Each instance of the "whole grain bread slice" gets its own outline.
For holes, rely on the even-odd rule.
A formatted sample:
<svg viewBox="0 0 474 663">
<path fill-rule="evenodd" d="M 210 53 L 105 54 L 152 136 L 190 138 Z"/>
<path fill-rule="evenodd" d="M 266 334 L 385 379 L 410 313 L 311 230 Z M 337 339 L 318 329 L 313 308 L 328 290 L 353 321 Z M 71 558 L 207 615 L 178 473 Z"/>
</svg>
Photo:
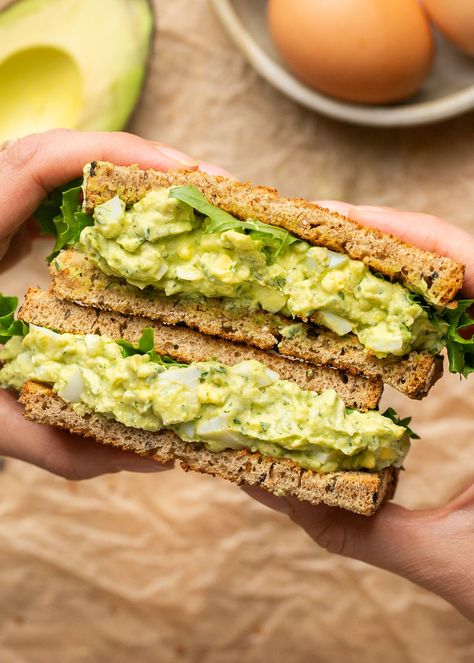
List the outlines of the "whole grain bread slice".
<svg viewBox="0 0 474 663">
<path fill-rule="evenodd" d="M 368 354 L 353 334 L 341 337 L 334 333 L 310 323 L 298 324 L 298 333 L 290 339 L 285 336 L 285 330 L 291 322 L 286 317 L 261 311 L 250 314 L 245 312 L 226 309 L 219 300 L 188 300 L 170 297 L 150 289 L 140 290 L 115 277 L 108 276 L 101 272 L 89 257 L 72 249 L 62 252 L 51 265 L 51 292 L 58 298 L 77 302 L 100 309 L 117 311 L 124 314 L 144 316 L 167 325 L 184 324 L 204 334 L 244 343 L 266 350 L 272 350 L 282 355 L 300 359 L 316 366 L 328 365 L 353 376 L 363 376 L 378 383 L 385 382 L 411 398 L 420 399 L 426 395 L 433 384 L 442 376 L 443 358 L 412 351 L 406 358 L 392 357 L 380 359 Z"/>
<path fill-rule="evenodd" d="M 347 254 L 354 259 L 363 261 L 372 269 L 402 283 L 411 290 L 422 294 L 429 303 L 443 305 L 451 302 L 462 285 L 465 268 L 450 258 L 428 252 L 408 244 L 390 235 L 369 227 L 365 227 L 343 216 L 301 199 L 282 198 L 276 190 L 261 186 L 238 182 L 199 171 L 169 171 L 165 173 L 149 170 L 142 170 L 135 166 L 118 166 L 105 162 L 95 161 L 85 170 L 84 197 L 84 209 L 90 213 L 96 205 L 118 195 L 130 206 L 153 189 L 178 185 L 194 185 L 213 204 L 240 219 L 254 219 L 283 228 L 307 242 Z"/>
<path fill-rule="evenodd" d="M 266 352 L 248 345 L 238 344 L 204 335 L 187 327 L 170 326 L 138 316 L 125 316 L 119 313 L 99 310 L 58 299 L 51 294 L 36 288 L 30 288 L 17 317 L 25 322 L 48 327 L 61 332 L 86 334 L 91 333 L 105 335 L 115 339 L 123 339 L 137 344 L 145 328 L 150 326 L 154 330 L 155 348 L 158 354 L 170 356 L 181 362 L 190 363 L 214 359 L 228 365 L 233 365 L 241 361 L 253 359 L 264 363 L 283 379 L 297 383 L 301 388 L 320 392 L 326 389 L 334 389 L 342 398 L 346 405 L 363 411 L 376 408 L 382 392 L 382 383 L 378 380 L 368 380 L 358 376 L 347 376 L 341 372 L 325 366 L 319 367 L 284 357 L 274 352 Z"/>
<path fill-rule="evenodd" d="M 132 428 L 89 411 L 74 409 L 54 393 L 50 387 L 32 382 L 26 382 L 22 390 L 19 401 L 24 405 L 25 418 L 39 423 L 58 427 L 77 434 L 93 438 L 98 442 L 150 457 L 161 463 L 179 459 L 183 468 L 223 478 L 240 485 L 258 486 L 279 496 L 292 496 L 316 505 L 321 503 L 346 509 L 362 515 L 371 516 L 383 502 L 392 498 L 396 487 L 398 471 L 391 467 L 376 473 L 347 471 L 322 474 L 303 469 L 290 460 L 277 460 L 248 451 L 236 451 L 210 452 L 200 443 L 185 443 L 170 431 L 148 432 Z"/>
</svg>

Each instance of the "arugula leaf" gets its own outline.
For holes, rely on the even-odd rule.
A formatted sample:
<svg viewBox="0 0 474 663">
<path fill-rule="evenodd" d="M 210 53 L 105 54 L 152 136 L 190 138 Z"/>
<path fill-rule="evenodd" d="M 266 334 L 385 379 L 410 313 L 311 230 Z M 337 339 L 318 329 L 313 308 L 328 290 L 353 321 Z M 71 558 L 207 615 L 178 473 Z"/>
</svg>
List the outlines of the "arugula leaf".
<svg viewBox="0 0 474 663">
<path fill-rule="evenodd" d="M 137 354 L 148 354 L 153 362 L 158 363 L 166 367 L 186 367 L 187 364 L 180 363 L 168 356 L 162 356 L 157 354 L 154 348 L 154 332 L 152 328 L 145 328 L 139 340 L 138 344 L 132 344 L 131 342 L 124 340 L 118 340 L 117 342 L 121 347 L 123 357 L 128 357 Z"/>
<path fill-rule="evenodd" d="M 169 197 L 171 197 L 186 203 L 202 214 L 208 217 L 217 223 L 233 223 L 236 221 L 235 217 L 210 203 L 196 187 L 190 185 L 188 186 L 177 186 L 170 189 Z"/>
<path fill-rule="evenodd" d="M 408 297 L 411 301 L 417 304 L 425 310 L 431 323 L 432 323 L 437 331 L 441 332 L 441 328 L 440 321 L 443 320 L 443 315 L 435 308 L 431 305 L 427 303 L 425 299 L 419 294 L 411 292 L 409 292 Z"/>
<path fill-rule="evenodd" d="M 474 304 L 474 299 L 467 299 L 465 300 L 457 300 L 455 308 L 448 307 L 442 312 L 442 317 L 449 325 L 445 338 L 448 354 L 450 372 L 458 373 L 467 378 L 469 374 L 474 372 L 474 319 L 469 315 L 469 310 Z"/>
<path fill-rule="evenodd" d="M 81 187 L 82 179 L 77 179 L 52 192 L 36 211 L 33 216 L 40 225 L 41 234 L 52 234 L 56 236 L 56 242 L 52 252 L 47 258 L 49 263 L 65 246 L 74 244 L 78 241 L 80 234 L 84 227 L 93 224 L 93 218 L 81 211 L 81 197 L 82 191 Z"/>
<path fill-rule="evenodd" d="M 468 311 L 474 304 L 474 299 L 460 300 L 453 301 L 454 306 L 448 306 L 442 310 L 437 309 L 430 305 L 419 295 L 410 293 L 410 298 L 425 309 L 431 322 L 440 333 L 448 351 L 449 369 L 451 373 L 458 373 L 467 379 L 469 374 L 474 372 L 474 319 L 470 316 Z"/>
<path fill-rule="evenodd" d="M 53 190 L 39 206 L 33 215 L 34 218 L 38 223 L 40 227 L 40 235 L 56 235 L 56 229 L 53 219 L 60 213 L 63 195 L 65 191 L 82 184 L 82 178 L 78 178 L 64 185 Z"/>
<path fill-rule="evenodd" d="M 0 343 L 4 344 L 13 336 L 25 336 L 28 332 L 28 326 L 20 320 L 15 320 L 14 315 L 18 305 L 18 298 L 5 296 L 0 293 Z"/>
<path fill-rule="evenodd" d="M 431 305 L 419 294 L 411 292 L 407 295 L 410 300 L 422 307 L 426 312 L 430 321 L 438 332 L 447 349 L 450 373 L 458 373 L 466 378 L 474 371 L 474 320 L 467 311 L 474 305 L 474 299 L 456 300 L 453 307 L 449 305 L 443 309 Z M 382 279 L 382 275 L 377 274 Z"/>
<path fill-rule="evenodd" d="M 399 419 L 398 415 L 394 409 L 390 407 L 381 414 L 389 419 L 396 425 L 404 427 L 406 431 L 411 439 L 420 439 L 420 436 L 415 433 L 409 426 L 411 421 L 411 417 L 407 417 L 403 419 Z"/>
<path fill-rule="evenodd" d="M 47 259 L 49 262 L 66 246 L 75 244 L 79 239 L 80 233 L 86 226 L 93 225 L 93 217 L 81 211 L 81 205 L 80 198 L 82 191 L 80 186 L 69 189 L 63 193 L 61 209 L 61 214 L 56 216 L 53 220 L 56 230 L 56 242 L 52 252 Z"/>
<path fill-rule="evenodd" d="M 283 229 L 250 219 L 245 221 L 241 221 L 230 214 L 210 203 L 199 190 L 192 186 L 171 187 L 170 196 L 188 204 L 196 210 L 210 219 L 203 231 L 207 234 L 224 232 L 228 230 L 239 230 L 263 240 L 273 251 L 274 259 L 284 250 L 293 243 L 299 240 Z"/>
</svg>

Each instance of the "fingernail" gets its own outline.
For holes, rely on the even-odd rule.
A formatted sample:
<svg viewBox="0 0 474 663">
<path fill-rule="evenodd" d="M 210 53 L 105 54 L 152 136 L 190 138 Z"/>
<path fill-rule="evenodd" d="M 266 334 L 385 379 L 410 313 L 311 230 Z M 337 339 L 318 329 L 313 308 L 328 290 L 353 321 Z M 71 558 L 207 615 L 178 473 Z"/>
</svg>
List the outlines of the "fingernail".
<svg viewBox="0 0 474 663">
<path fill-rule="evenodd" d="M 354 207 L 356 210 L 364 212 L 378 213 L 382 211 L 385 211 L 384 208 L 375 206 L 365 205 L 358 205 Z"/>
<path fill-rule="evenodd" d="M 371 213 L 380 215 L 381 214 L 399 213 L 399 211 L 391 207 L 387 206 L 381 206 L 363 205 L 359 205 L 354 208 L 360 211 L 366 213 Z"/>
<path fill-rule="evenodd" d="M 0 146 L 0 151 L 2 151 L 6 149 L 16 141 L 12 139 L 6 139 Z"/>
<path fill-rule="evenodd" d="M 221 176 L 235 181 L 238 179 L 228 171 L 220 167 L 210 163 L 203 161 L 199 161 L 198 164 L 200 170 L 212 175 L 216 175 Z"/>
<path fill-rule="evenodd" d="M 188 155 L 180 151 L 170 147 L 161 145 L 162 144 L 153 143 L 158 151 L 165 157 L 174 161 L 181 166 L 192 167 L 196 168 L 199 165 L 197 161 Z"/>
<path fill-rule="evenodd" d="M 332 212 L 336 212 L 343 215 L 347 215 L 350 210 L 351 210 L 352 206 L 351 204 L 340 201 L 328 200 L 317 200 L 312 202 L 316 203 L 315 204 Z"/>
<path fill-rule="evenodd" d="M 241 489 L 251 497 L 262 504 L 274 510 L 289 515 L 293 514 L 291 505 L 286 497 L 279 497 L 262 489 L 251 486 L 241 486 Z"/>
</svg>

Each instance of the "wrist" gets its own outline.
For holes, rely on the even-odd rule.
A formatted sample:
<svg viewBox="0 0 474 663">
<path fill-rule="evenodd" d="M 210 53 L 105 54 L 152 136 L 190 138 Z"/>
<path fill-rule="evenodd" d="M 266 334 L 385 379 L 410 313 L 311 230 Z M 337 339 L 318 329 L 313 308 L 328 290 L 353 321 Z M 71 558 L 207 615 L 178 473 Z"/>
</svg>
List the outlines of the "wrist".
<svg viewBox="0 0 474 663">
<path fill-rule="evenodd" d="M 411 541 L 411 549 L 403 563 L 403 569 L 396 572 L 446 600 L 469 619 L 474 621 L 474 568 L 471 563 L 472 555 L 472 513 L 468 510 L 451 511 L 449 507 L 426 512 L 415 512 L 418 523 L 414 522 L 415 526 L 410 537 Z"/>
</svg>

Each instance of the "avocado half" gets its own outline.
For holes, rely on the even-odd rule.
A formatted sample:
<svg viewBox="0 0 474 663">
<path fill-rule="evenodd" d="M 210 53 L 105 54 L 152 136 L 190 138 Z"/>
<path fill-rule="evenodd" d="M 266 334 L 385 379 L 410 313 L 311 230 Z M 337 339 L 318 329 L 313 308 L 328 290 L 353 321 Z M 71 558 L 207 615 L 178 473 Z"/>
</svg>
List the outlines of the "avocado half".
<svg viewBox="0 0 474 663">
<path fill-rule="evenodd" d="M 144 80 L 151 48 L 154 19 L 151 3 L 147 0 L 19 0 L 8 5 L 0 14 L 0 142 L 31 133 L 57 127 L 76 128 L 86 130 L 119 130 L 125 125 L 137 101 Z"/>
</svg>

